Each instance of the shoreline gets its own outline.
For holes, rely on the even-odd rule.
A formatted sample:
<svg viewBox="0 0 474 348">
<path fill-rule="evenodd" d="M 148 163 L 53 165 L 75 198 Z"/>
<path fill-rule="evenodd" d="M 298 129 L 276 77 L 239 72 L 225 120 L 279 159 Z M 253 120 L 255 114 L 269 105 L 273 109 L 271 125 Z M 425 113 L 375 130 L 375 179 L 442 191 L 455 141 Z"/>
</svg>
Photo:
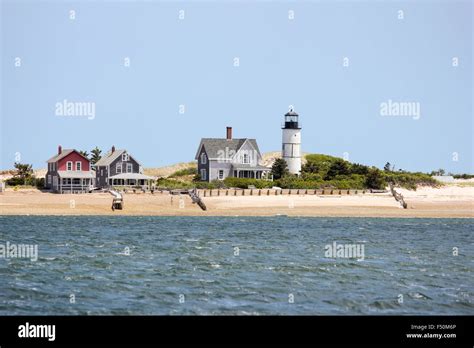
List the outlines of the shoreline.
<svg viewBox="0 0 474 348">
<path fill-rule="evenodd" d="M 186 195 L 170 195 L 166 192 L 153 194 L 133 193 L 124 194 L 124 210 L 111 210 L 112 196 L 108 193 L 72 194 L 63 194 L 47 193 L 36 190 L 8 190 L 0 194 L 0 215 L 5 216 L 154 216 L 232 216 L 236 217 L 255 216 L 323 217 L 404 218 L 474 218 L 474 187 L 447 186 L 442 188 L 420 188 L 416 191 L 400 190 L 408 204 L 408 209 L 403 209 L 390 193 L 371 193 L 348 195 L 311 195 L 307 194 L 247 196 L 226 195 L 207 197 L 201 196 L 208 209 L 203 211 Z"/>
</svg>

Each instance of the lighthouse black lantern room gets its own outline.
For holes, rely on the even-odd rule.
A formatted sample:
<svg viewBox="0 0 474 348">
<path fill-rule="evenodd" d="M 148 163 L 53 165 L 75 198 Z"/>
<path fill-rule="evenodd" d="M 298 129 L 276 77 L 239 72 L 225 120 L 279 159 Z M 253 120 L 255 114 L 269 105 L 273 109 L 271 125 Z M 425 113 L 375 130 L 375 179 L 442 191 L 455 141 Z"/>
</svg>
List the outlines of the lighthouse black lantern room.
<svg viewBox="0 0 474 348">
<path fill-rule="evenodd" d="M 285 121 L 284 128 L 289 129 L 300 129 L 298 119 L 299 115 L 291 108 L 285 115 Z"/>
</svg>

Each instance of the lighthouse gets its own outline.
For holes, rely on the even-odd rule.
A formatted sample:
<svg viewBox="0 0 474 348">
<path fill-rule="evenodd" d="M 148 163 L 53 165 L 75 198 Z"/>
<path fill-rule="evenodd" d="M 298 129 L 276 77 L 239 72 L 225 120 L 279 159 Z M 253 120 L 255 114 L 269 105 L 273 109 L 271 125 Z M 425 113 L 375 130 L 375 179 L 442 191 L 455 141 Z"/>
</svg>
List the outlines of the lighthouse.
<svg viewBox="0 0 474 348">
<path fill-rule="evenodd" d="M 291 107 L 290 110 L 284 115 L 285 119 L 284 125 L 282 128 L 282 157 L 287 163 L 290 174 L 300 175 L 301 171 L 301 128 L 298 120 L 299 116 Z"/>
</svg>

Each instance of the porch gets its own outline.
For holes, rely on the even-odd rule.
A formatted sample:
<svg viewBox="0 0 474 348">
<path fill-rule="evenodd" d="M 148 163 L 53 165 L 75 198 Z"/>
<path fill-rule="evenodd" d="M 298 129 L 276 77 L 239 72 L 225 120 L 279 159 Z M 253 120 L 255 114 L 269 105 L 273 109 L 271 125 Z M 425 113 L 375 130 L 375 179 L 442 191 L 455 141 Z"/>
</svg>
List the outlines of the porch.
<svg viewBox="0 0 474 348">
<path fill-rule="evenodd" d="M 86 193 L 92 191 L 94 186 L 94 176 L 92 172 L 80 172 L 68 171 L 62 172 L 58 172 L 59 178 L 56 189 L 59 193 Z"/>
<path fill-rule="evenodd" d="M 232 173 L 233 177 L 240 178 L 247 178 L 256 179 L 271 180 L 271 169 L 263 166 L 240 165 L 232 165 Z"/>
<path fill-rule="evenodd" d="M 109 187 L 122 187 L 133 188 L 150 189 L 154 178 L 140 173 L 122 173 L 111 177 L 108 179 L 108 183 Z"/>
</svg>

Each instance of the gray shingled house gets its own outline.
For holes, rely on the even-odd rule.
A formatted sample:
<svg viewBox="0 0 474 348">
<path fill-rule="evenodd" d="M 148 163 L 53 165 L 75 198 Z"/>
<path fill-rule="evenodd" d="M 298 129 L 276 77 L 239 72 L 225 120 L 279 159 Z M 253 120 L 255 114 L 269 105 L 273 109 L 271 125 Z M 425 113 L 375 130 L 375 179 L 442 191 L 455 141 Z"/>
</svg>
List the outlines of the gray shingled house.
<svg viewBox="0 0 474 348">
<path fill-rule="evenodd" d="M 258 145 L 255 139 L 244 138 L 236 139 L 232 139 L 232 128 L 227 126 L 227 134 L 226 138 L 202 138 L 197 151 L 195 158 L 198 162 L 198 173 L 202 181 L 223 180 L 228 177 L 264 179 L 269 178 L 270 168 L 260 165 L 262 158 Z"/>
<path fill-rule="evenodd" d="M 116 186 L 138 186 L 145 187 L 150 185 L 150 181 L 154 178 L 144 175 L 142 167 L 138 161 L 125 150 L 116 150 L 114 145 L 112 149 L 95 164 L 96 174 L 96 187 L 101 188 L 106 188 Z"/>
</svg>

